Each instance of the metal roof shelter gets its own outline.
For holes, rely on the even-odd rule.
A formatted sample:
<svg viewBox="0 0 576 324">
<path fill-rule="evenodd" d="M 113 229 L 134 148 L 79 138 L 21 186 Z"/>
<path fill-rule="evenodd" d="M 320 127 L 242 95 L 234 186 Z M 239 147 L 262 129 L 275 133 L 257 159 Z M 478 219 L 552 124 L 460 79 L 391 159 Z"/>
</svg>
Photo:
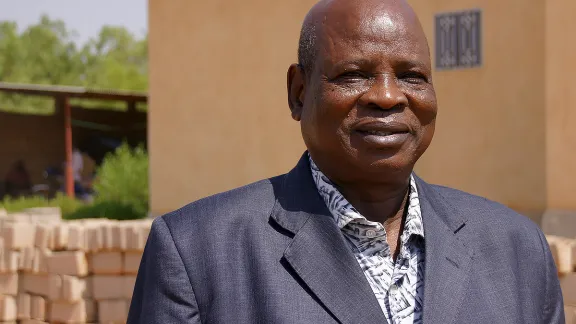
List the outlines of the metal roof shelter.
<svg viewBox="0 0 576 324">
<path fill-rule="evenodd" d="M 74 197 L 74 181 L 72 165 L 72 152 L 73 148 L 72 135 L 72 122 L 70 100 L 72 98 L 100 100 L 119 101 L 126 102 L 129 111 L 136 109 L 136 104 L 141 103 L 147 103 L 148 99 L 147 93 L 140 92 L 113 90 L 99 90 L 82 87 L 68 86 L 61 86 L 30 84 L 24 84 L 0 82 L 0 92 L 36 96 L 53 97 L 57 109 L 63 109 L 64 113 L 65 137 L 66 167 L 65 171 L 66 185 L 66 192 L 68 196 Z"/>
</svg>

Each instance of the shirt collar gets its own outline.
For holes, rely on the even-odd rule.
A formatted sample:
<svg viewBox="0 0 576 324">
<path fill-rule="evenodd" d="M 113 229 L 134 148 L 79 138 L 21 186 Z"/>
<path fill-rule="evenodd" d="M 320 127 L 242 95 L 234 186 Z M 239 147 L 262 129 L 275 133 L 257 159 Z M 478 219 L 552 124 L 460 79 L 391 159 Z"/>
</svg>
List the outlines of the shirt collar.
<svg viewBox="0 0 576 324">
<path fill-rule="evenodd" d="M 318 191 L 335 220 L 341 230 L 349 224 L 355 223 L 369 226 L 378 224 L 368 220 L 355 209 L 338 190 L 328 177 L 323 174 L 313 160 L 310 155 L 308 155 L 312 175 Z M 412 174 L 410 178 L 409 200 L 403 235 L 408 238 L 414 235 L 424 237 L 424 232 L 421 211 L 416 183 Z"/>
</svg>

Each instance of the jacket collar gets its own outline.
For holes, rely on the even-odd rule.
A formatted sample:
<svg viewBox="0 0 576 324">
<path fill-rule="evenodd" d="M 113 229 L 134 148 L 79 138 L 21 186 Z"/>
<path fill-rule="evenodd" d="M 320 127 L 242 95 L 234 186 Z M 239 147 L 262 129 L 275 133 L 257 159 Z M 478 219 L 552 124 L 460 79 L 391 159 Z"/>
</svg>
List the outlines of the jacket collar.
<svg viewBox="0 0 576 324">
<path fill-rule="evenodd" d="M 283 257 L 292 270 L 302 281 L 328 312 L 341 323 L 387 323 L 384 315 L 359 265 L 332 216 L 318 192 L 312 178 L 306 152 L 295 167 L 286 175 L 280 189 L 276 194 L 277 200 L 271 216 L 276 223 L 293 235 L 293 239 L 285 249 Z M 464 284 L 467 280 L 472 257 L 470 251 L 464 243 L 466 238 L 458 233 L 466 225 L 465 217 L 459 214 L 437 189 L 416 177 L 426 237 L 425 244 L 424 323 L 448 323 L 453 321 L 464 295 Z"/>
</svg>

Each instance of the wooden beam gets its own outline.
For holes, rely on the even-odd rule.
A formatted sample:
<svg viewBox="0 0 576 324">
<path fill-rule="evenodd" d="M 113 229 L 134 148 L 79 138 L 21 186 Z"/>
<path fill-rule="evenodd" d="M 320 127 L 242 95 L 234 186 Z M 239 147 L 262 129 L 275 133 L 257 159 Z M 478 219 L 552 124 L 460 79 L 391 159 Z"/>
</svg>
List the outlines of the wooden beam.
<svg viewBox="0 0 576 324">
<path fill-rule="evenodd" d="M 143 92 L 115 90 L 95 89 L 91 89 L 82 87 L 68 86 L 60 86 L 29 84 L 24 84 L 0 82 L 0 92 L 13 93 L 28 95 L 46 96 L 53 97 L 64 96 L 70 98 L 97 99 L 100 100 L 125 101 L 143 102 L 147 102 L 147 93 Z"/>
<path fill-rule="evenodd" d="M 63 97 L 64 108 L 64 112 L 65 136 L 65 146 L 66 158 L 65 179 L 66 193 L 69 197 L 73 198 L 75 197 L 74 184 L 74 176 L 72 164 L 73 162 L 73 157 L 72 126 L 71 109 L 69 99 L 69 97 Z"/>
</svg>

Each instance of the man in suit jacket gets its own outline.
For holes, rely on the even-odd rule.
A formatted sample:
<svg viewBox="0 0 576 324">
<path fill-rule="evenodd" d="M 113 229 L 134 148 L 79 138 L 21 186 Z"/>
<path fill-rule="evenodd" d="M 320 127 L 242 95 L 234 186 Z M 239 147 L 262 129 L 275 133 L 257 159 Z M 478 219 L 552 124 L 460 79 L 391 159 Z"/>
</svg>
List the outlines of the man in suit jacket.
<svg viewBox="0 0 576 324">
<path fill-rule="evenodd" d="M 293 119 L 300 122 L 304 141 L 308 149 L 293 170 L 286 174 L 200 200 L 155 220 L 139 271 L 127 323 L 407 323 L 446 324 L 450 323 L 555 324 L 564 322 L 563 303 L 555 266 L 543 234 L 535 224 L 502 205 L 452 189 L 428 184 L 413 174 L 413 166 L 432 141 L 437 110 L 427 42 L 417 18 L 410 7 L 402 0 L 323 0 L 313 7 L 303 23 L 297 63 L 288 70 L 288 99 Z"/>
</svg>

